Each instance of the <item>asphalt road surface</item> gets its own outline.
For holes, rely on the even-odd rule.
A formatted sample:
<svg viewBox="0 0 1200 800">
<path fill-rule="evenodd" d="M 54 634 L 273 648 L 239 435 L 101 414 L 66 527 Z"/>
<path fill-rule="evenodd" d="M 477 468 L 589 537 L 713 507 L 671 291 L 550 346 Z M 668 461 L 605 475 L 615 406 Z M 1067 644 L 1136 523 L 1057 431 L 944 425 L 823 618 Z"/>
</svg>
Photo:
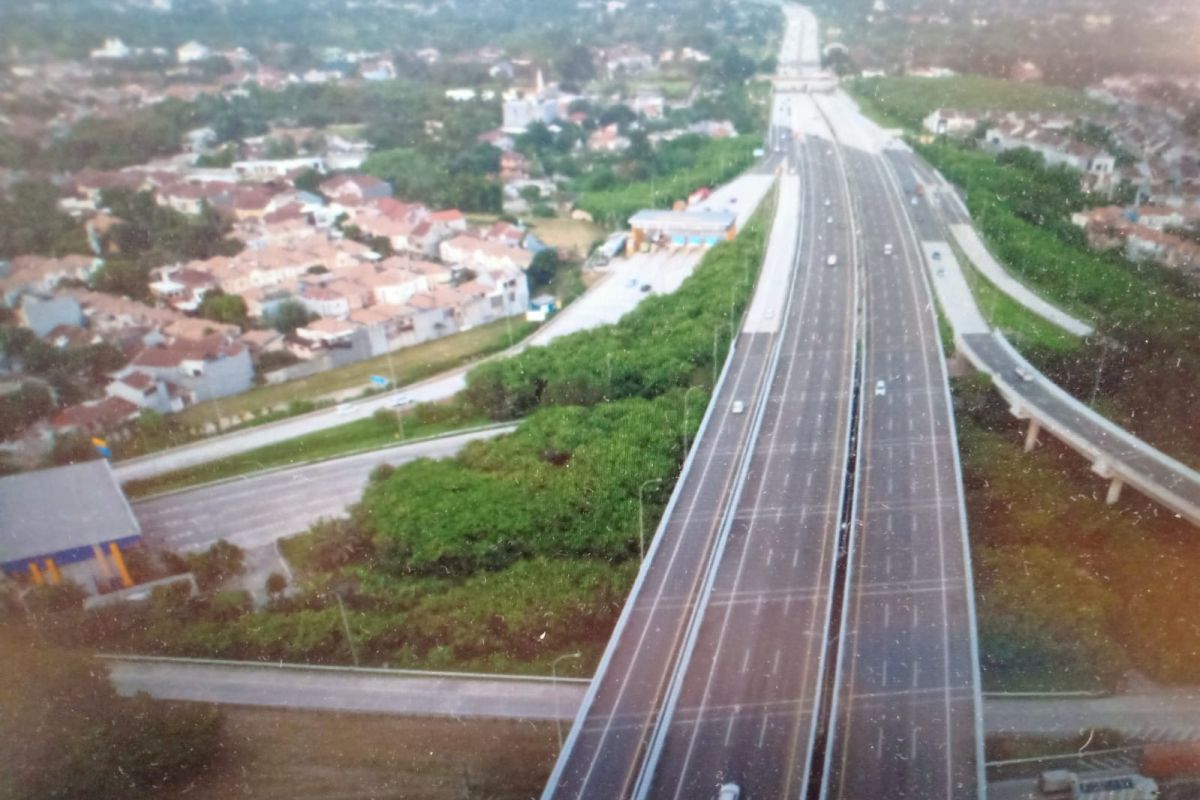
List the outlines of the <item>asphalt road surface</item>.
<svg viewBox="0 0 1200 800">
<path fill-rule="evenodd" d="M 846 605 L 824 791 L 828 798 L 975 798 L 983 792 L 977 724 L 980 716 L 967 545 L 955 444 L 940 344 L 917 241 L 907 222 L 905 196 L 888 176 L 882 154 L 842 148 L 863 237 L 862 262 L 865 280 L 866 333 L 861 454 L 846 595 Z"/>
<path fill-rule="evenodd" d="M 178 552 L 205 549 L 220 538 L 249 549 L 304 530 L 319 519 L 342 516 L 347 506 L 360 499 L 371 471 L 381 464 L 397 465 L 421 458 L 444 458 L 455 454 L 472 441 L 490 438 L 513 431 L 516 426 L 499 426 L 469 433 L 441 437 L 299 467 L 265 473 L 139 501 L 132 506 L 146 540 Z"/>
<path fill-rule="evenodd" d="M 779 363 L 769 388 L 761 433 L 754 442 L 749 468 L 715 578 L 670 718 L 663 723 L 661 754 L 648 765 L 642 795 L 657 798 L 711 797 L 723 781 L 736 781 L 747 797 L 796 797 L 806 785 L 815 733 L 813 712 L 824 665 L 837 534 L 846 467 L 854 356 L 854 245 L 846 194 L 829 153 L 829 140 L 808 136 L 796 146 L 799 178 L 803 189 L 800 219 L 780 219 L 778 224 L 800 227 L 798 261 Z"/>
</svg>

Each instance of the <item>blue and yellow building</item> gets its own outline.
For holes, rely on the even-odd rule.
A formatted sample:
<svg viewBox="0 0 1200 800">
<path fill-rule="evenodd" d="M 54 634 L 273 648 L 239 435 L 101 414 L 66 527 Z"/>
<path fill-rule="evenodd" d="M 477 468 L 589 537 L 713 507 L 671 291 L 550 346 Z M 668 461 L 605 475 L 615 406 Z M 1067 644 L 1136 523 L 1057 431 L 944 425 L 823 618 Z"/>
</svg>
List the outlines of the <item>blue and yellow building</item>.
<svg viewBox="0 0 1200 800">
<path fill-rule="evenodd" d="M 90 594 L 100 594 L 134 585 L 122 553 L 141 543 L 140 526 L 106 459 L 0 478 L 0 567 L 10 578 L 26 585 L 53 585 L 72 580 Z"/>
</svg>

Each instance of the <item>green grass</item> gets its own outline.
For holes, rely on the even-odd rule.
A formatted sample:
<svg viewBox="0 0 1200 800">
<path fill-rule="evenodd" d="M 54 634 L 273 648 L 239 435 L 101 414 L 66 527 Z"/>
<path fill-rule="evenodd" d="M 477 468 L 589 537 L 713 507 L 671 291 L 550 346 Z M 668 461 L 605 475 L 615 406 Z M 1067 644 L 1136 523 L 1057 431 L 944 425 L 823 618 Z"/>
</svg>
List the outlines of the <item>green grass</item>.
<svg viewBox="0 0 1200 800">
<path fill-rule="evenodd" d="M 268 469 L 311 462 L 362 451 L 390 446 L 406 441 L 489 423 L 482 415 L 468 418 L 421 423 L 410 419 L 403 421 L 403 433 L 396 424 L 372 417 L 281 442 L 241 454 L 146 479 L 127 482 L 124 487 L 127 496 L 132 499 L 199 485 Z"/>
<path fill-rule="evenodd" d="M 1083 346 L 1082 340 L 1037 315 L 1003 292 L 984 276 L 970 265 L 970 261 L 960 249 L 954 246 L 955 254 L 961 264 L 964 276 L 985 319 L 992 327 L 1001 330 L 1017 348 L 1033 345 L 1054 353 L 1069 353 L 1080 350 Z"/>
<path fill-rule="evenodd" d="M 287 383 L 265 386 L 216 402 L 200 403 L 180 413 L 177 418 L 185 425 L 198 426 L 217 420 L 218 411 L 227 418 L 279 407 L 297 399 L 311 400 L 333 393 L 357 388 L 368 389 L 371 375 L 381 375 L 390 379 L 394 371 L 396 384 L 402 386 L 459 366 L 486 355 L 497 352 L 522 339 L 537 328 L 536 324 L 517 319 L 508 321 L 502 320 L 398 351 L 391 354 L 351 364 Z"/>
<path fill-rule="evenodd" d="M 1022 448 L 1023 430 L 985 376 L 975 375 L 953 381 L 975 580 L 984 689 L 996 691 L 1055 691 L 1112 689 L 1130 668 L 1164 684 L 1190 684 L 1200 681 L 1200 664 L 1193 655 L 1200 647 L 1200 623 L 1193 611 L 1200 598 L 1200 587 L 1191 577 L 1200 567 L 1200 543 L 1191 524 L 1167 514 L 1129 488 L 1115 506 L 1104 505 L 1105 482 L 1091 472 L 1089 462 L 1043 433 L 1041 445 L 1028 455 Z"/>
<path fill-rule="evenodd" d="M 1079 90 L 1037 83 L 1019 82 L 976 76 L 964 75 L 944 78 L 884 77 L 859 79 L 846 84 L 868 114 L 878 121 L 889 126 L 917 129 L 928 114 L 941 107 L 977 112 L 985 111 L 1052 112 L 1067 114 L 1100 113 L 1105 107 Z"/>
</svg>

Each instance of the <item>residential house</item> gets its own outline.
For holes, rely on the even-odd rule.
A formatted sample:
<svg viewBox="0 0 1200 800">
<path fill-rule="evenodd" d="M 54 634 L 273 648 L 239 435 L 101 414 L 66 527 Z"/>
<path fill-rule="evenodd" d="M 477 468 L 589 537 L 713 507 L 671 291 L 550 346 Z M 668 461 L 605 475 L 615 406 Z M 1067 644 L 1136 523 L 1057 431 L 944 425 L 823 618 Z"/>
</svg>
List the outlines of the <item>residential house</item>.
<svg viewBox="0 0 1200 800">
<path fill-rule="evenodd" d="M 373 176 L 362 174 L 341 174 L 328 179 L 320 184 L 321 192 L 332 201 L 344 205 L 358 206 L 368 201 L 392 196 L 392 188 L 387 182 Z"/>
<path fill-rule="evenodd" d="M 32 330 L 38 337 L 43 337 L 61 326 L 79 327 L 84 322 L 80 303 L 74 298 L 66 296 L 26 294 L 22 297 L 17 316 L 19 323 Z"/>
<path fill-rule="evenodd" d="M 923 127 L 934 135 L 969 135 L 973 133 L 980 120 L 979 115 L 948 108 L 939 108 L 925 117 L 922 123 Z"/>
<path fill-rule="evenodd" d="M 505 182 L 515 180 L 528 180 L 530 172 L 530 162 L 525 156 L 514 150 L 502 152 L 500 159 L 500 179 Z"/>
<path fill-rule="evenodd" d="M 239 343 L 228 344 L 220 334 L 200 339 L 177 339 L 168 344 L 146 349 L 132 360 L 119 377 L 134 371 L 143 372 L 155 379 L 175 384 L 181 388 L 189 404 L 240 393 L 252 388 L 254 375 L 253 365 L 247 348 Z"/>
<path fill-rule="evenodd" d="M 315 155 L 295 158 L 270 160 L 254 160 L 234 161 L 232 169 L 239 179 L 247 181 L 260 181 L 285 177 L 290 173 L 311 169 L 323 175 L 326 171 L 326 166 L 323 158 Z"/>
<path fill-rule="evenodd" d="M 187 64 L 205 60 L 211 56 L 211 50 L 207 46 L 195 41 L 190 41 L 180 46 L 176 50 L 177 61 L 181 64 Z"/>
<path fill-rule="evenodd" d="M 157 278 L 149 284 L 150 293 L 160 301 L 179 311 L 193 313 L 198 311 L 206 293 L 216 287 L 217 281 L 211 273 L 196 269 L 176 266 L 152 271 L 152 274 L 157 273 Z"/>
<path fill-rule="evenodd" d="M 283 334 L 273 329 L 249 330 L 242 334 L 238 341 L 249 349 L 252 356 L 256 358 L 264 353 L 282 351 L 285 345 Z"/>
<path fill-rule="evenodd" d="M 476 271 L 499 269 L 515 269 L 523 271 L 532 263 L 533 254 L 525 250 L 464 235 L 460 235 L 442 242 L 439 249 L 441 258 L 446 263 Z"/>
<path fill-rule="evenodd" d="M 119 398 L 135 405 L 140 409 L 146 409 L 161 414 L 181 411 L 186 405 L 185 398 L 180 387 L 168 381 L 157 379 L 144 371 L 134 370 L 114 379 L 106 389 L 106 394 L 111 398 Z"/>
</svg>

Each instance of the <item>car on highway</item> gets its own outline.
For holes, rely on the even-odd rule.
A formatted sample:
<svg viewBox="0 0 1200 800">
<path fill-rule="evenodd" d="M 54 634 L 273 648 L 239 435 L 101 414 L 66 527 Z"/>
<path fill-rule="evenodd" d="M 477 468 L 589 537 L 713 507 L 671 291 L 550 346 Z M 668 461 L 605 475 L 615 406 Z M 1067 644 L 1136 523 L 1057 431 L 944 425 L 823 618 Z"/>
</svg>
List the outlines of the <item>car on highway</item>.
<svg viewBox="0 0 1200 800">
<path fill-rule="evenodd" d="M 893 254 L 893 247 L 891 243 L 885 243 L 883 250 L 885 256 L 889 256 Z"/>
<path fill-rule="evenodd" d="M 650 284 L 644 284 L 640 287 L 640 291 L 644 293 L 649 292 L 652 288 Z"/>
<path fill-rule="evenodd" d="M 389 398 L 389 406 L 394 408 L 412 404 L 414 401 L 411 396 L 404 394 L 396 394 Z"/>
<path fill-rule="evenodd" d="M 343 415 L 351 413 L 354 410 L 352 404 L 348 403 L 341 403 L 336 406 L 336 414 Z"/>
<path fill-rule="evenodd" d="M 934 251 L 932 254 L 932 259 L 936 261 L 941 260 L 941 252 L 939 251 Z"/>
<path fill-rule="evenodd" d="M 914 196 L 910 198 L 910 204 L 915 206 L 918 202 L 917 198 L 918 197 Z"/>
<path fill-rule="evenodd" d="M 874 392 L 875 396 L 881 397 L 886 395 L 886 382 L 881 379 L 876 381 Z"/>
<path fill-rule="evenodd" d="M 1014 370 L 1015 378 L 1023 382 L 1030 382 L 1034 380 L 1033 376 L 1029 371 L 1022 367 L 1018 367 Z"/>
<path fill-rule="evenodd" d="M 826 198 L 824 202 L 824 206 L 829 208 L 832 204 L 831 199 L 827 198 Z"/>
<path fill-rule="evenodd" d="M 740 400 L 736 400 L 732 403 L 731 410 L 731 414 L 741 414 L 744 412 L 745 408 L 744 402 Z"/>
<path fill-rule="evenodd" d="M 741 796 L 739 784 L 729 782 L 721 785 L 718 791 L 717 800 L 738 800 Z"/>
<path fill-rule="evenodd" d="M 826 262 L 827 266 L 836 266 L 838 262 L 838 258 L 835 254 L 830 254 L 827 258 Z"/>
<path fill-rule="evenodd" d="M 832 216 L 828 216 L 826 220 L 827 224 L 831 224 L 834 222 L 834 218 Z"/>
</svg>

